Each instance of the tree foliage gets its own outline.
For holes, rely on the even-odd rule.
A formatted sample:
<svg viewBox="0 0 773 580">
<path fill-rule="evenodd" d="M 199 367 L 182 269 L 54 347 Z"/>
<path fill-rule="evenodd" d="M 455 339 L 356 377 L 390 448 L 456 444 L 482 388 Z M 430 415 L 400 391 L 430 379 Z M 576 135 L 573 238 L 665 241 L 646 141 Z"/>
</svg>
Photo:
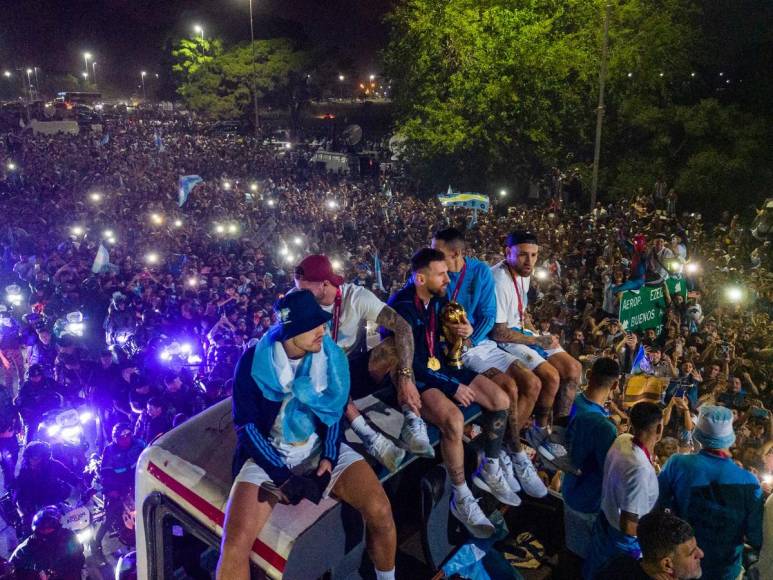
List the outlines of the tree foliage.
<svg viewBox="0 0 773 580">
<path fill-rule="evenodd" d="M 259 100 L 283 92 L 289 95 L 295 94 L 290 88 L 308 64 L 309 58 L 308 53 L 296 49 L 293 43 L 286 39 L 261 40 L 224 49 L 217 43 L 209 43 L 205 50 L 200 39 L 196 42 L 190 39 L 184 39 L 173 53 L 179 60 L 174 70 L 184 78 L 178 86 L 178 91 L 190 109 L 214 118 L 229 119 L 244 117 L 251 104 L 255 92 Z M 293 102 L 285 102 L 288 107 Z"/>
<path fill-rule="evenodd" d="M 393 36 L 384 58 L 395 89 L 398 129 L 407 138 L 407 151 L 417 175 L 439 187 L 450 182 L 463 186 L 486 188 L 489 184 L 519 177 L 539 177 L 551 166 L 579 165 L 586 173 L 592 159 L 603 19 L 605 0 L 404 0 L 392 14 Z M 649 187 L 661 175 L 695 203 L 732 192 L 728 188 L 738 187 L 761 194 L 773 180 L 771 173 L 771 81 L 762 72 L 772 51 L 771 10 L 748 1 L 705 3 L 694 0 L 618 0 L 610 2 L 608 74 L 602 156 L 601 188 L 611 195 L 629 193 L 639 186 Z M 741 79 L 767 91 L 767 99 L 741 83 Z"/>
</svg>

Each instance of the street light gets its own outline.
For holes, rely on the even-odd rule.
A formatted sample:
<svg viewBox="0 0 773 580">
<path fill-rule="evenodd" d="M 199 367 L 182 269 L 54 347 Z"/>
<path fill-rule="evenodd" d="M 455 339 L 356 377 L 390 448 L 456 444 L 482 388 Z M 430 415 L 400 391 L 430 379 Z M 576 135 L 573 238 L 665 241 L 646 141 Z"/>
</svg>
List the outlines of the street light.
<svg viewBox="0 0 773 580">
<path fill-rule="evenodd" d="M 146 100 L 146 96 L 145 81 L 146 71 L 141 71 L 141 79 L 143 94 L 143 100 Z"/>
<path fill-rule="evenodd" d="M 84 52 L 83 54 L 85 65 L 85 70 L 86 74 L 83 78 L 87 78 L 89 67 L 88 61 L 92 58 L 92 54 L 88 52 Z"/>
<path fill-rule="evenodd" d="M 33 72 L 33 68 L 27 68 L 26 71 L 27 76 L 28 80 L 28 85 L 29 99 L 31 102 L 33 98 L 32 94 L 32 91 L 31 76 Z"/>
<path fill-rule="evenodd" d="M 96 89 L 97 82 L 96 71 L 96 67 L 97 63 L 95 60 L 92 64 L 92 73 L 93 83 Z"/>
<path fill-rule="evenodd" d="M 507 190 L 505 189 L 501 189 L 499 193 L 501 197 L 503 197 L 507 196 Z"/>
<path fill-rule="evenodd" d="M 204 31 L 203 27 L 198 24 L 197 24 L 195 25 L 194 26 L 194 31 L 201 36 L 201 40 L 204 40 Z"/>
<path fill-rule="evenodd" d="M 254 111 L 254 126 L 255 137 L 257 138 L 260 126 L 259 117 L 257 97 L 257 81 L 256 58 L 254 33 L 253 14 L 253 1 L 249 0 L 250 25 L 252 60 L 252 84 Z"/>
</svg>

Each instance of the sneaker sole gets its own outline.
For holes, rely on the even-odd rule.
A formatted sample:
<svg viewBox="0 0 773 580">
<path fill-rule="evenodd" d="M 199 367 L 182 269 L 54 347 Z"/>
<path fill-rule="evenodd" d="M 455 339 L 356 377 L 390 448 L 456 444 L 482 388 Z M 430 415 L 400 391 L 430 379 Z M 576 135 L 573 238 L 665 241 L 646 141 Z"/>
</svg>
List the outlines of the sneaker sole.
<svg viewBox="0 0 773 580">
<path fill-rule="evenodd" d="M 450 512 L 453 517 L 466 528 L 469 533 L 474 537 L 480 539 L 485 539 L 489 538 L 493 536 L 496 530 L 493 526 L 493 524 L 491 528 L 486 527 L 484 532 L 481 533 L 482 530 L 476 530 L 473 526 L 469 525 L 460 517 L 457 514 L 453 508 L 450 508 Z"/>
<path fill-rule="evenodd" d="M 476 475 L 474 475 L 472 479 L 473 483 L 480 489 L 490 494 L 501 503 L 507 505 L 514 507 L 517 507 L 521 505 L 521 500 L 516 494 L 515 496 L 517 499 L 517 503 L 511 503 L 510 501 L 506 501 L 496 495 L 490 487 L 486 484 L 484 480 Z"/>
</svg>

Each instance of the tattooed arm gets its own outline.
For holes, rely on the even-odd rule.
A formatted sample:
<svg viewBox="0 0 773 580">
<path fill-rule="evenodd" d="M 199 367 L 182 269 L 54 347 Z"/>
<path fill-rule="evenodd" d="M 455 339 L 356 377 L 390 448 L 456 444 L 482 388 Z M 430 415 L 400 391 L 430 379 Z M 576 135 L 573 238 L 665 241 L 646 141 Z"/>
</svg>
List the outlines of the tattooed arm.
<svg viewBox="0 0 773 580">
<path fill-rule="evenodd" d="M 495 323 L 494 327 L 490 335 L 491 339 L 497 342 L 506 342 L 529 345 L 538 345 L 544 348 L 550 347 L 553 342 L 553 336 L 528 336 L 516 331 L 511 330 L 505 323 Z"/>
<path fill-rule="evenodd" d="M 395 345 L 398 358 L 398 368 L 411 368 L 413 365 L 414 345 L 412 328 L 394 309 L 387 305 L 385 305 L 380 312 L 376 320 L 377 324 L 392 332 L 394 335 Z"/>
<path fill-rule="evenodd" d="M 390 306 L 384 305 L 375 322 L 393 333 L 394 344 L 398 361 L 396 369 L 413 369 L 414 343 L 413 331 L 409 323 Z M 397 386 L 398 401 L 401 405 L 409 408 L 418 415 L 421 407 L 421 399 L 412 374 L 408 376 L 398 373 Z"/>
</svg>

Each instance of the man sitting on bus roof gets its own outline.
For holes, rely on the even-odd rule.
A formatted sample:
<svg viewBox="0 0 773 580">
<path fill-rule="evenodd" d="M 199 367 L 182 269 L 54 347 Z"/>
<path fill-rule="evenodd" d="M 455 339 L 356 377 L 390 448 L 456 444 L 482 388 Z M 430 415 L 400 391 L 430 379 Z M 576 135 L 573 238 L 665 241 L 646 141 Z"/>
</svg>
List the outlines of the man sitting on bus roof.
<svg viewBox="0 0 773 580">
<path fill-rule="evenodd" d="M 275 305 L 280 320 L 256 345 L 245 352 L 237 366 L 233 390 L 233 412 L 238 441 L 234 463 L 235 479 L 227 505 L 221 553 L 216 575 L 219 580 L 246 580 L 250 577 L 249 564 L 251 547 L 277 502 L 295 505 L 305 498 L 316 503 L 330 494 L 351 505 L 361 513 L 365 521 L 369 554 L 375 566 L 377 580 L 394 580 L 396 532 L 389 502 L 375 474 L 362 457 L 343 442 L 343 413 L 349 394 L 349 373 L 346 355 L 324 331 L 332 316 L 319 307 L 311 292 L 305 290 L 288 294 Z"/>
</svg>

